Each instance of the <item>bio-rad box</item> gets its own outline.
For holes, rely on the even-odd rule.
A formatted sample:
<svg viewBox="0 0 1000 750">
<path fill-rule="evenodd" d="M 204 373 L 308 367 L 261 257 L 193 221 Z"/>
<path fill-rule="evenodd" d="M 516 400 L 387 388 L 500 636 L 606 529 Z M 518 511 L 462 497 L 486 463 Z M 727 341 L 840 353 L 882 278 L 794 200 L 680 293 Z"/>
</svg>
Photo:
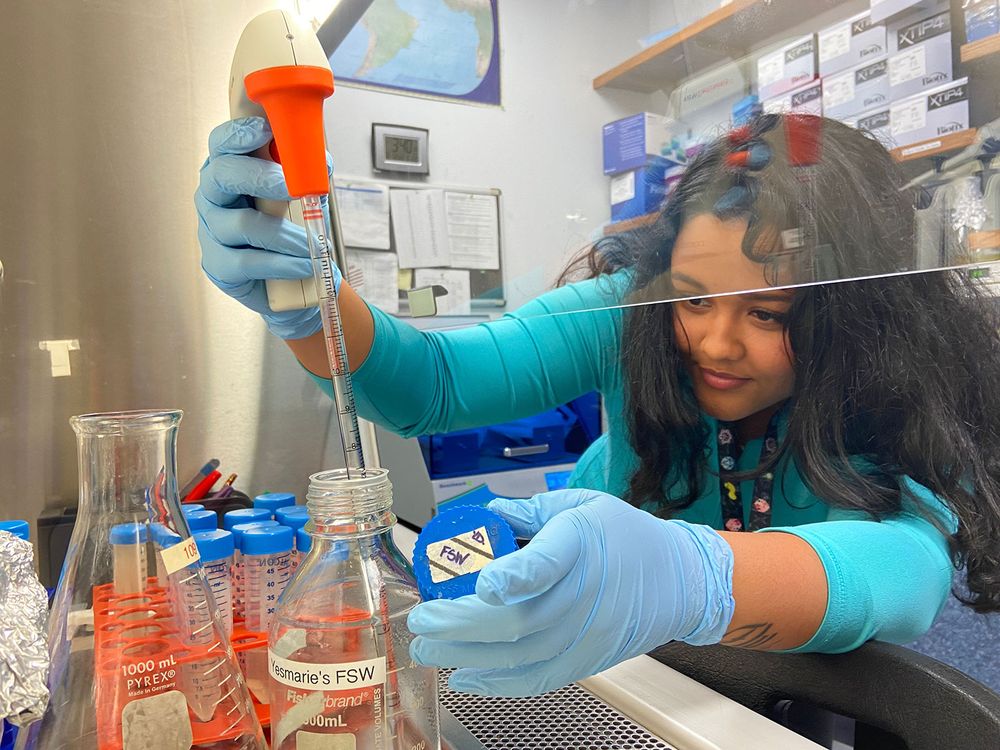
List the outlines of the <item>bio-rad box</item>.
<svg viewBox="0 0 1000 750">
<path fill-rule="evenodd" d="M 809 34 L 784 45 L 776 50 L 764 55 L 757 60 L 757 76 L 758 94 L 762 100 L 775 97 L 815 79 L 817 75 L 815 46 L 815 34 Z"/>
<path fill-rule="evenodd" d="M 890 124 L 892 137 L 897 147 L 904 147 L 904 154 L 908 156 L 905 147 L 928 140 L 925 150 L 933 150 L 941 145 L 934 139 L 969 128 L 969 105 L 968 78 L 963 78 L 928 90 L 890 105 Z"/>
<path fill-rule="evenodd" d="M 884 56 L 882 58 L 859 65 L 823 79 L 823 111 L 826 117 L 842 120 L 875 107 L 888 104 L 890 88 L 888 58 Z"/>
<path fill-rule="evenodd" d="M 761 106 L 764 112 L 770 114 L 806 114 L 819 116 L 823 115 L 822 91 L 823 85 L 820 80 L 815 80 L 803 86 L 776 97 L 762 101 Z"/>
<path fill-rule="evenodd" d="M 870 15 L 873 22 L 882 22 L 895 17 L 903 13 L 926 8 L 934 5 L 939 0 L 870 0 Z"/>
<path fill-rule="evenodd" d="M 880 143 L 887 149 L 891 149 L 896 146 L 891 134 L 891 117 L 890 106 L 887 102 L 884 106 L 873 109 L 845 119 L 843 122 L 859 130 L 865 131 Z"/>
<path fill-rule="evenodd" d="M 886 28 L 884 24 L 872 22 L 870 12 L 866 11 L 817 32 L 818 68 L 820 76 L 825 77 L 879 58 L 887 54 Z"/>
<path fill-rule="evenodd" d="M 944 3 L 914 14 L 908 14 L 892 21 L 888 26 L 890 100 L 897 101 L 906 98 L 928 88 L 949 82 L 953 79 L 951 13 L 948 4 Z"/>
</svg>

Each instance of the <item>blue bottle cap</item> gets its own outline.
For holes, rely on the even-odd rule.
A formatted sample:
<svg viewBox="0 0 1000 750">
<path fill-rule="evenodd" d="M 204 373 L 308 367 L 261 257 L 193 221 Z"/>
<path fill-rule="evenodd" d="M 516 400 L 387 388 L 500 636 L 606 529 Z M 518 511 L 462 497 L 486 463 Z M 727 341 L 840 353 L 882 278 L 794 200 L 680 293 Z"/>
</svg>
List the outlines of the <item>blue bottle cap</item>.
<svg viewBox="0 0 1000 750">
<path fill-rule="evenodd" d="M 305 505 L 294 505 L 280 508 L 275 511 L 275 518 L 279 524 L 296 529 L 303 527 L 309 518 L 308 511 Z"/>
<path fill-rule="evenodd" d="M 181 507 L 184 512 L 198 510 L 205 510 L 206 506 L 202 504 L 196 503 L 183 503 Z"/>
<path fill-rule="evenodd" d="M 0 530 L 8 532 L 17 537 L 26 541 L 30 541 L 30 526 L 28 522 L 23 520 L 10 520 L 6 521 L 0 521 Z"/>
<path fill-rule="evenodd" d="M 312 542 L 312 537 L 304 528 L 300 527 L 295 530 L 295 538 L 297 551 L 304 554 L 309 552 L 311 550 Z"/>
<path fill-rule="evenodd" d="M 262 508 L 244 508 L 225 512 L 223 520 L 223 526 L 225 530 L 231 530 L 234 525 L 260 521 L 272 520 L 270 511 Z"/>
<path fill-rule="evenodd" d="M 156 533 L 154 537 L 154 542 L 158 544 L 163 549 L 169 548 L 181 542 L 182 538 L 178 533 L 167 527 L 161 525 L 161 528 Z"/>
<path fill-rule="evenodd" d="M 494 559 L 518 550 L 518 546 L 512 530 L 505 520 L 495 513 L 481 506 L 458 506 L 441 512 L 430 521 L 419 534 L 413 553 L 413 565 L 418 587 L 424 600 L 447 598 L 451 599 L 474 593 L 479 571 Z"/>
<path fill-rule="evenodd" d="M 211 562 L 232 557 L 234 550 L 233 533 L 223 530 L 212 530 L 194 533 L 193 537 L 197 546 L 200 558 L 204 562 Z"/>
<path fill-rule="evenodd" d="M 190 529 L 192 533 L 199 531 L 211 531 L 217 529 L 217 514 L 213 511 L 202 510 L 190 511 L 185 510 L 184 515 L 185 515 Z"/>
<path fill-rule="evenodd" d="M 111 527 L 109 538 L 110 543 L 119 545 L 128 544 L 136 544 L 145 543 L 148 538 L 147 527 L 145 523 L 128 523 L 124 524 L 119 524 Z"/>
<path fill-rule="evenodd" d="M 254 498 L 253 507 L 266 509 L 273 514 L 278 509 L 288 506 L 295 505 L 296 501 L 295 495 L 291 493 L 285 493 L 277 492 L 275 493 L 264 493 Z"/>
<path fill-rule="evenodd" d="M 242 550 L 242 536 L 245 531 L 254 528 L 261 528 L 278 526 L 279 524 L 273 520 L 267 520 L 263 521 L 258 521 L 242 524 L 238 524 L 230 529 L 234 536 L 234 545 L 236 550 Z"/>
<path fill-rule="evenodd" d="M 244 531 L 242 537 L 242 554 L 247 555 L 262 555 L 282 553 L 291 551 L 293 544 L 293 531 L 288 527 L 277 525 L 278 526 L 254 528 Z"/>
</svg>

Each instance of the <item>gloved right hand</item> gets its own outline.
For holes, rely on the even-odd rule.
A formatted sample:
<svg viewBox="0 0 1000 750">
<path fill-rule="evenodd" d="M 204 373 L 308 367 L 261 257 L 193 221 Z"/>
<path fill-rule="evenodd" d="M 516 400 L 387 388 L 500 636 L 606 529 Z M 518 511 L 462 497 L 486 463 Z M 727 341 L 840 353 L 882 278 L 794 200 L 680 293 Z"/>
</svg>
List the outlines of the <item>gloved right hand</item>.
<svg viewBox="0 0 1000 750">
<path fill-rule="evenodd" d="M 246 155 L 271 142 L 271 129 L 262 117 L 250 117 L 229 121 L 215 128 L 209 136 L 209 156 L 201 170 L 199 186 L 194 196 L 199 219 L 198 237 L 202 252 L 202 268 L 211 281 L 224 292 L 261 315 L 272 333 L 284 339 L 305 338 L 322 328 L 318 307 L 276 313 L 269 308 L 264 281 L 268 279 L 305 279 L 313 275 L 305 230 L 287 219 L 271 216 L 253 208 L 251 198 L 290 201 L 280 164 Z M 334 267 L 338 292 L 341 284 L 340 271 Z"/>
</svg>

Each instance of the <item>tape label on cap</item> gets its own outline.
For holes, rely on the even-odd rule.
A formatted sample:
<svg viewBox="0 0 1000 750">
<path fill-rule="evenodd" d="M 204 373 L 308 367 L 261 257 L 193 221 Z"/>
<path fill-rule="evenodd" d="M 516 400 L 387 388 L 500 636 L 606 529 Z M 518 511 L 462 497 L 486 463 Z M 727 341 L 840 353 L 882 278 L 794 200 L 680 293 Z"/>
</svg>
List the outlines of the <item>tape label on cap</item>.
<svg viewBox="0 0 1000 750">
<path fill-rule="evenodd" d="M 481 527 L 446 540 L 432 543 L 427 545 L 427 554 L 433 583 L 439 583 L 471 573 L 477 572 L 494 560 L 494 552 L 485 527 Z"/>
</svg>

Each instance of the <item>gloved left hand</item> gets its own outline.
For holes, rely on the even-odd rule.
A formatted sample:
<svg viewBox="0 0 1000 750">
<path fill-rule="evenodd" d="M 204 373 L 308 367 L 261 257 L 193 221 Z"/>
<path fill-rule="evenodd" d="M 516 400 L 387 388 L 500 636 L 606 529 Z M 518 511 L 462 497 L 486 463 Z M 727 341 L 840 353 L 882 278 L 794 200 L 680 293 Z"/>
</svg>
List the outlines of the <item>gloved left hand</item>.
<svg viewBox="0 0 1000 750">
<path fill-rule="evenodd" d="M 732 594 L 733 553 L 727 542 L 712 528 L 676 520 L 662 520 L 606 493 L 587 490 L 565 490 L 540 494 L 528 500 L 495 499 L 488 507 L 505 518 L 518 536 L 534 536 L 526 547 L 491 563 L 480 572 L 475 595 L 420 604 L 409 614 L 408 625 L 415 637 L 410 653 L 419 664 L 459 668 L 449 679 L 453 690 L 486 695 L 517 696 L 540 694 L 594 674 L 674 639 L 698 645 L 720 642 L 731 620 L 735 606 Z"/>
</svg>

